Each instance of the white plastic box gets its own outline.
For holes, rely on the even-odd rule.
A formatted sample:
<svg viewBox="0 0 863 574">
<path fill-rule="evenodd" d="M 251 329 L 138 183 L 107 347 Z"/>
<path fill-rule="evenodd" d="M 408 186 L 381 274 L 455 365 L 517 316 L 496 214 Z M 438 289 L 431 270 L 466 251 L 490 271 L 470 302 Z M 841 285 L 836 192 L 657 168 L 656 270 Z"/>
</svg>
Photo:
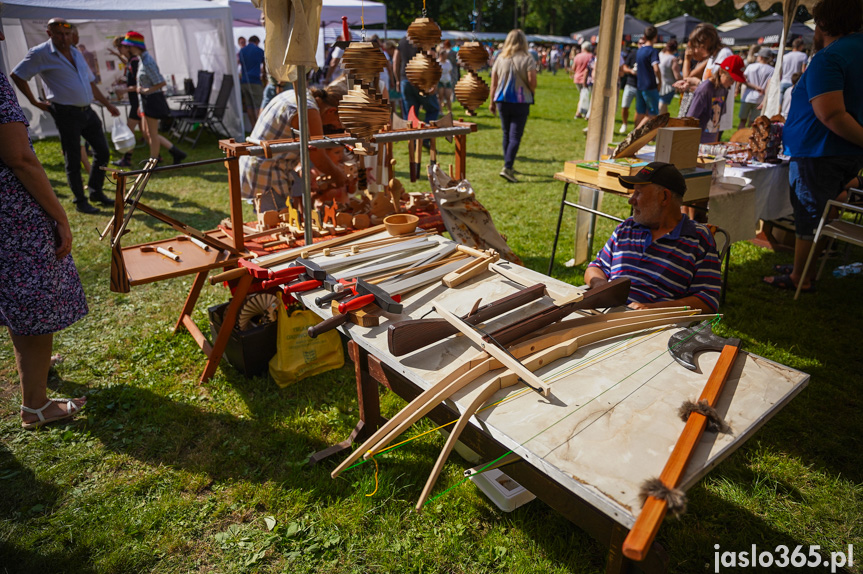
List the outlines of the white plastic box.
<svg viewBox="0 0 863 574">
<path fill-rule="evenodd" d="M 498 469 L 491 469 L 476 475 L 472 469 L 464 472 L 496 506 L 505 512 L 511 512 L 521 506 L 533 500 L 536 496 Z"/>
</svg>

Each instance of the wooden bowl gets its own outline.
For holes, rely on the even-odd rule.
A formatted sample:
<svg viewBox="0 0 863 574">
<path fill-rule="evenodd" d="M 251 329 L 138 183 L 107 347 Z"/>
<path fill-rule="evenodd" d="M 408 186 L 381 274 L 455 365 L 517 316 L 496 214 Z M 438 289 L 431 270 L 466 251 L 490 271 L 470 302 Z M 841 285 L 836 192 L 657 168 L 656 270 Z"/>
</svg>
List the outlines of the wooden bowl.
<svg viewBox="0 0 863 574">
<path fill-rule="evenodd" d="M 389 234 L 395 236 L 409 234 L 415 231 L 419 218 L 415 215 L 401 213 L 387 216 L 383 221 Z"/>
</svg>

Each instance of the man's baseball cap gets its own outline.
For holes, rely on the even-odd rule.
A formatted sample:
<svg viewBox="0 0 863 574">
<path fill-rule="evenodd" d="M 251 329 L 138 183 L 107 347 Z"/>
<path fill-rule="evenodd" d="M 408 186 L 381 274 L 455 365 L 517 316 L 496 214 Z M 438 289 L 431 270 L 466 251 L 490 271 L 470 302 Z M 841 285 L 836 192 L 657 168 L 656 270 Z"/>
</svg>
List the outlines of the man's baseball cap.
<svg viewBox="0 0 863 574">
<path fill-rule="evenodd" d="M 771 49 L 764 47 L 766 48 L 761 48 L 757 54 L 757 56 L 762 58 L 769 59 L 773 57 L 773 52 Z"/>
<path fill-rule="evenodd" d="M 745 66 L 743 59 L 738 55 L 728 56 L 720 65 L 720 68 L 728 72 L 735 81 L 741 83 L 745 83 L 746 79 L 743 73 Z"/>
<path fill-rule="evenodd" d="M 48 21 L 47 27 L 52 27 L 54 26 L 69 29 L 73 26 L 69 22 L 62 18 L 53 18 Z"/>
<path fill-rule="evenodd" d="M 666 188 L 682 197 L 686 191 L 685 179 L 678 169 L 672 164 L 661 162 L 652 162 L 640 169 L 634 176 L 627 176 L 617 175 L 621 184 L 628 189 L 633 189 L 636 184 L 647 184 L 652 183 Z"/>
</svg>

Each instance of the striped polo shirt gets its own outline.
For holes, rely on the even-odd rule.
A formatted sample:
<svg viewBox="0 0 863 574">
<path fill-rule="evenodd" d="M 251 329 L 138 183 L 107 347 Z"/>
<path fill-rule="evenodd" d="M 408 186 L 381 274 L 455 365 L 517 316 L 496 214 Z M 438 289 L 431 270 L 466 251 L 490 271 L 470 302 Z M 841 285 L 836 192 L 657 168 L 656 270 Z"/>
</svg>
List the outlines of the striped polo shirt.
<svg viewBox="0 0 863 574">
<path fill-rule="evenodd" d="M 618 226 L 607 243 L 594 261 L 589 266 L 597 267 L 610 279 L 625 277 L 631 280 L 629 302 L 648 303 L 658 301 L 675 300 L 694 295 L 704 302 L 707 307 L 715 311 L 718 307 L 720 288 L 720 264 L 714 240 L 708 229 L 684 216 L 672 231 L 654 241 L 650 229 L 629 218 Z"/>
</svg>

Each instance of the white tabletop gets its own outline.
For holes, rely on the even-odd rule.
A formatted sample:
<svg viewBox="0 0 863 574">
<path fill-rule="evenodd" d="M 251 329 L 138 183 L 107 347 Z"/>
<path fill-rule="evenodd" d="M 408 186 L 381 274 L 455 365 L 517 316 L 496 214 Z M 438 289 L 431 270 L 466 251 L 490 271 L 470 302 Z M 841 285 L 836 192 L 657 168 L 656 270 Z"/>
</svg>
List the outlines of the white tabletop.
<svg viewBox="0 0 863 574">
<path fill-rule="evenodd" d="M 536 372 L 551 385 L 552 393 L 548 399 L 519 385 L 499 392 L 489 402 L 508 399 L 471 419 L 493 438 L 625 527 L 632 525 L 639 510 L 639 491 L 642 481 L 659 475 L 685 424 L 675 414 L 684 400 L 697 400 L 719 354 L 713 351 L 697 355 L 698 372 L 689 371 L 676 363 L 667 352 L 668 338 L 676 327 L 621 337 L 581 349 L 569 358 L 556 361 Z M 347 325 L 344 330 L 355 342 L 424 390 L 444 377 L 458 362 L 477 353 L 463 337 L 453 337 L 402 357 L 395 357 L 387 350 L 386 331 L 389 321 L 422 317 L 436 304 L 461 315 L 468 312 L 479 297 L 485 304 L 515 292 L 519 286 L 490 272 L 452 290 L 436 284 L 406 297 L 403 315 L 384 318 L 376 328 Z M 809 375 L 741 351 L 716 408 L 734 430 L 732 435 L 705 434 L 681 485 L 688 488 L 731 453 L 807 384 Z M 552 305 L 547 297 L 487 323 L 489 331 Z M 450 404 L 462 412 L 490 375 L 483 376 L 454 395 Z M 304 293 L 301 300 L 322 317 L 330 317 L 330 309 L 319 309 L 311 302 L 324 291 Z M 525 269 L 539 281 L 553 283 L 560 291 L 574 287 Z"/>
</svg>

